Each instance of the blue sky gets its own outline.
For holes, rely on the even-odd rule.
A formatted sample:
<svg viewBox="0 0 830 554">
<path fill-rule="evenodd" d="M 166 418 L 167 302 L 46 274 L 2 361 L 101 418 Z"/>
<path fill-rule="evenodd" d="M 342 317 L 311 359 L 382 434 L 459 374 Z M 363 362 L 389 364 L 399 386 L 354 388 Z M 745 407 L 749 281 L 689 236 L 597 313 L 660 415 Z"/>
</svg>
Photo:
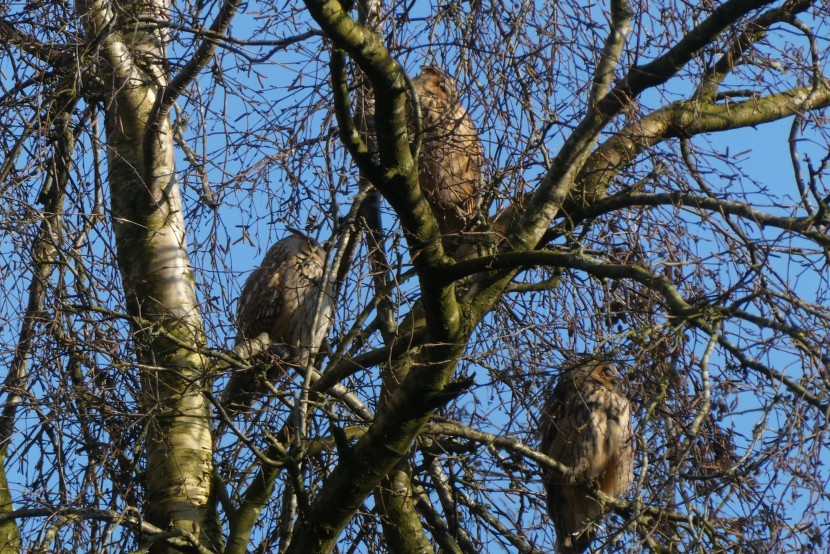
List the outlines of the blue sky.
<svg viewBox="0 0 830 554">
<path fill-rule="evenodd" d="M 234 303 L 244 278 L 258 263 L 268 246 L 283 236 L 288 228 L 304 229 L 320 241 L 330 238 L 331 226 L 325 215 L 333 197 L 342 216 L 356 188 L 354 168 L 330 131 L 334 124 L 325 83 L 327 54 L 319 39 L 312 39 L 251 67 L 240 57 L 222 51 L 216 63 L 222 67 L 225 86 L 216 86 L 213 72 L 202 76 L 192 104 L 183 99 L 180 106 L 191 114 L 185 135 L 194 151 L 207 162 L 207 178 L 223 204 L 217 213 L 197 201 L 202 183 L 179 149 L 178 165 L 187 199 L 186 212 L 192 258 L 212 346 L 229 346 L 235 332 L 232 322 Z M 395 54 L 413 75 L 423 62 L 435 62 L 449 69 L 464 86 L 463 100 L 481 131 L 491 173 L 507 168 L 503 189 L 511 194 L 532 188 L 546 167 L 541 155 L 527 155 L 523 146 L 532 142 L 548 116 L 556 119 L 543 143 L 553 156 L 584 106 L 585 89 L 569 89 L 565 83 L 585 83 L 589 69 L 581 61 L 587 43 L 563 44 L 545 33 L 577 26 L 565 18 L 551 22 L 550 28 L 526 27 L 529 44 L 545 43 L 550 61 L 525 56 L 533 50 L 522 44 L 511 50 L 493 37 L 482 37 L 481 51 L 492 48 L 492 58 L 459 51 L 428 35 L 417 18 L 430 12 L 418 2 L 410 23 L 397 26 L 388 33 L 398 44 Z M 518 322 L 501 313 L 491 318 L 480 329 L 481 342 L 470 348 L 464 370 L 476 375 L 477 388 L 460 400 L 458 412 L 480 427 L 533 441 L 528 431 L 544 379 L 556 374 L 561 357 L 557 346 L 591 350 L 598 342 L 619 338 L 609 331 L 598 339 L 590 333 L 589 305 L 600 297 L 598 289 L 587 292 L 578 286 L 592 281 L 578 274 L 562 290 L 546 297 L 539 295 L 523 300 L 510 296 Z M 711 173 L 711 186 L 728 191 L 727 184 L 751 191 L 762 204 L 769 204 L 762 191 L 790 198 L 796 194 L 787 146 L 791 118 L 777 123 L 692 139 L 702 149 L 726 153 L 748 174 L 730 181 L 722 177 L 734 169 L 713 161 L 722 175 Z M 28 259 L 18 248 L 33 228 L 0 228 L 0 273 L 6 293 L 0 300 L 2 358 L 10 357 L 19 327 L 18 308 L 26 300 Z M 98 300 L 117 309 L 122 306 L 115 273 L 111 267 L 109 226 L 99 225 L 82 248 Z M 751 374 L 734 395 L 737 414 L 731 420 L 743 446 L 751 443 L 753 428 L 768 405 L 771 412 L 767 422 L 773 430 L 788 426 L 787 414 L 770 398 L 756 398 L 750 386 L 763 381 Z M 248 38 L 283 37 L 307 30 L 306 14 L 280 20 L 269 4 L 249 3 L 234 23 L 234 35 Z M 773 266 L 787 280 L 798 280 L 797 291 L 808 301 L 828 302 L 827 274 L 805 269 L 783 258 Z M 512 496 L 496 491 L 491 498 L 505 509 L 506 519 L 522 517 L 525 528 L 550 539 L 551 532 L 538 513 L 516 504 Z M 521 110 L 520 82 L 499 83 L 494 74 L 516 66 L 515 78 L 534 73 L 550 76 L 552 89 L 540 85 L 527 101 L 535 110 Z M 714 262 L 726 246 L 705 235 L 696 245 L 698 255 L 713 264 L 713 274 L 727 282 L 738 277 Z M 689 78 L 672 80 L 663 90 L 643 98 L 642 112 L 689 93 Z M 350 284 L 354 302 L 341 305 L 342 326 L 370 293 L 364 267 L 362 281 Z M 785 344 L 766 361 L 796 376 L 801 369 Z M 814 132 L 798 146 L 818 161 L 828 148 L 820 133 Z M 92 207 L 88 200 L 70 207 L 67 219 L 76 231 Z M 738 375 L 717 354 L 711 363 L 722 384 Z M 651 162 L 647 156 L 620 180 L 619 185 L 629 184 L 650 170 Z M 808 501 L 826 514 L 829 500 L 798 497 L 791 512 L 796 519 Z M 61 393 L 62 382 L 37 381 L 35 390 L 50 398 Z M 499 333 L 522 335 L 516 345 L 501 345 L 488 333 L 500 325 Z M 569 336 L 568 317 L 572 314 L 587 329 Z M 498 96 L 509 117 L 503 117 L 486 102 Z M 781 499 L 791 484 L 785 478 L 772 484 Z M 706 340 L 695 335 L 689 348 L 699 355 Z M 700 230 L 689 215 L 678 221 L 690 231 Z M 80 157 L 81 170 L 88 176 L 89 150 Z M 411 280 L 400 294 L 412 298 L 417 290 Z M 20 429 L 36 429 L 36 417 L 20 422 Z M 38 178 L 29 180 L 28 200 L 33 201 Z M 663 150 L 676 163 L 676 145 L 671 143 Z M 818 450 L 825 467 L 830 460 L 826 445 Z M 397 229 L 387 207 L 386 225 L 393 233 Z M 532 386 L 526 398 L 510 387 Z M 198 112 L 196 99 L 210 105 L 210 111 Z M 657 251 L 658 237 L 642 238 Z M 26 207 L 19 197 L 14 208 L 24 215 Z M 511 419 L 507 414 L 517 404 L 520 415 Z M 624 228 L 636 230 L 639 222 L 632 219 Z M 76 469 L 85 463 L 82 455 L 74 460 Z M 33 479 L 32 467 L 18 466 Z M 776 213 L 780 208 L 770 204 L 764 210 Z M 532 357 L 532 372 L 522 363 Z M 302 127 L 294 125 L 310 113 Z M 77 191 L 90 190 L 79 181 Z M 270 48 L 254 48 L 260 55 Z M 734 503 L 743 510 L 749 503 Z M 593 32 L 602 37 L 603 26 Z"/>
</svg>

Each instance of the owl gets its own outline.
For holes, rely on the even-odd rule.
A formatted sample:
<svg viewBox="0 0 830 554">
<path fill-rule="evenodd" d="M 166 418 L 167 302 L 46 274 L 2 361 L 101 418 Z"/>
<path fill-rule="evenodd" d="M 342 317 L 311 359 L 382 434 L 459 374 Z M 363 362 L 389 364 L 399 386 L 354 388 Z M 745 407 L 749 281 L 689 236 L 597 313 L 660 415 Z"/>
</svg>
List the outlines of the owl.
<svg viewBox="0 0 830 554">
<path fill-rule="evenodd" d="M 606 494 L 617 497 L 625 493 L 633 478 L 633 438 L 630 425 L 630 403 L 622 391 L 620 374 L 614 364 L 592 358 L 580 360 L 566 368 L 560 375 L 557 384 L 547 399 L 540 420 L 541 451 L 552 458 L 572 468 L 576 484 L 566 474 L 545 468 L 543 478 L 547 494 L 547 507 L 557 535 L 557 549 L 560 554 L 580 554 L 587 549 L 595 535 L 597 525 L 603 514 L 601 505 L 587 487 L 578 483 L 589 483 Z"/>
<path fill-rule="evenodd" d="M 285 372 L 285 365 L 305 365 L 310 354 L 321 344 L 329 327 L 334 307 L 333 282 L 327 284 L 323 293 L 320 317 L 315 321 L 315 305 L 324 283 L 325 253 L 315 241 L 297 232 L 279 241 L 268 250 L 260 266 L 252 272 L 244 284 L 237 308 L 237 343 L 267 333 L 271 344 L 271 351 L 278 354 L 279 360 L 264 378 L 275 379 Z M 225 390 L 222 402 L 227 406 L 250 405 L 263 391 L 262 377 L 250 370 L 240 370 L 232 376 Z"/>
<path fill-rule="evenodd" d="M 411 81 L 420 108 L 421 122 L 420 149 L 418 154 L 419 184 L 428 201 L 437 220 L 442 236 L 451 252 L 458 247 L 457 235 L 473 222 L 479 221 L 478 199 L 480 191 L 483 160 L 483 148 L 476 129 L 468 113 L 460 103 L 456 81 L 434 66 L 423 66 L 421 74 Z M 354 117 L 357 128 L 371 155 L 378 156 L 378 147 L 376 136 L 374 103 L 365 93 L 357 98 Z M 408 106 L 410 140 L 414 140 L 414 105 L 411 100 Z M 359 83 L 358 89 L 367 87 L 367 83 Z"/>
<path fill-rule="evenodd" d="M 478 199 L 480 190 L 483 159 L 483 148 L 477 131 L 468 113 L 461 104 L 455 80 L 436 67 L 424 66 L 421 73 L 411 81 L 420 105 L 422 135 L 418 161 L 420 186 L 430 203 L 444 237 L 456 235 L 478 217 Z"/>
</svg>

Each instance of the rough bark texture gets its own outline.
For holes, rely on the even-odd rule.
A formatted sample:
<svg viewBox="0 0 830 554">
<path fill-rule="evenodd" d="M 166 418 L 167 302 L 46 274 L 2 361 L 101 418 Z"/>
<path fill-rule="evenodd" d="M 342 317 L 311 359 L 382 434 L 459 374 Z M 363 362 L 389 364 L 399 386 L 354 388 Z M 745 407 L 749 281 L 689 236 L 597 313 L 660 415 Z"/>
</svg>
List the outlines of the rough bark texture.
<svg viewBox="0 0 830 554">
<path fill-rule="evenodd" d="M 433 552 L 431 544 L 424 531 L 423 525 L 415 508 L 414 494 L 412 486 L 411 475 L 406 463 L 390 472 L 378 487 L 379 493 L 375 497 L 384 503 L 378 506 L 382 514 L 381 523 L 389 551 L 394 554 L 421 554 Z"/>
<path fill-rule="evenodd" d="M 287 3 L 262 3 L 229 29 L 240 1 L 78 0 L 11 4 L 0 15 L 1 96 L 0 263 L 0 356 L 7 364 L 0 417 L 0 553 L 23 550 L 320 553 L 350 549 L 407 553 L 510 551 L 536 554 L 570 535 L 581 549 L 769 550 L 779 540 L 794 552 L 827 524 L 822 503 L 810 507 L 793 528 L 790 508 L 775 502 L 774 491 L 789 489 L 819 496 L 827 476 L 817 464 L 796 468 L 794 453 L 815 461 L 827 417 L 828 323 L 826 270 L 830 257 L 825 119 L 830 93 L 820 36 L 828 17 L 809 0 L 728 0 L 653 6 L 613 0 L 584 11 L 576 0 L 522 4 L 444 3 L 427 8 L 369 0 L 305 0 L 306 10 Z M 568 478 L 580 464 L 558 446 L 537 451 L 543 382 L 563 371 L 568 352 L 611 348 L 632 390 L 630 412 L 640 448 L 634 462 L 634 504 L 616 498 L 626 487 L 585 492 Z M 269 347 L 260 296 L 230 317 L 247 262 L 242 242 L 264 249 L 293 227 L 314 237 L 327 252 L 319 267 L 340 278 L 332 328 L 305 342 L 280 330 L 270 341 L 312 345 L 313 355 L 282 356 L 279 382 L 261 378 L 251 410 L 227 410 L 211 382 L 225 370 L 266 374 L 255 358 Z M 772 183 L 747 160 L 756 141 L 731 140 L 728 131 L 789 119 L 793 187 L 776 173 Z M 423 164 L 423 151 L 449 145 L 462 126 L 479 131 L 463 172 L 477 187 L 442 199 L 424 174 L 448 169 L 446 163 Z M 562 506 L 551 483 L 614 512 L 593 536 L 595 513 L 570 508 L 571 530 L 545 519 L 542 475 L 547 475 L 549 504 Z M 426 74 L 455 76 L 457 83 L 437 81 L 435 98 L 463 99 L 463 123 L 433 134 L 446 108 L 429 100 L 415 75 L 425 63 Z M 733 433 L 734 408 L 748 398 L 760 402 L 752 437 Z M 722 364 L 710 374 L 699 354 L 706 340 Z M 473 198 L 490 226 L 467 220 Z M 174 165 L 177 150 L 186 158 L 180 190 Z M 328 306 L 314 295 L 314 317 L 327 320 Z M 226 351 L 238 325 L 247 344 Z M 771 125 L 759 132 L 766 149 L 776 140 Z M 273 259 L 261 267 L 267 277 L 282 271 Z M 293 332 L 312 315 L 285 324 Z M 57 183 L 36 197 L 38 183 Z"/>
<path fill-rule="evenodd" d="M 59 95 L 50 107 L 49 119 L 55 136 L 50 162 L 39 197 L 44 204 L 43 216 L 31 252 L 32 270 L 28 299 L 15 351 L 3 387 L 6 393 L 5 402 L 0 419 L 0 514 L 13 512 L 14 508 L 5 465 L 15 429 L 17 412 L 28 386 L 27 372 L 29 367 L 33 343 L 41 327 L 47 320 L 44 313 L 44 307 L 48 284 L 53 276 L 61 232 L 61 222 L 67 182 L 72 164 L 74 137 L 71 131 L 71 115 L 77 100 L 70 95 Z M 10 520 L 0 523 L 0 552 L 20 552 L 21 546 L 17 521 Z"/>
<path fill-rule="evenodd" d="M 111 97 L 104 103 L 112 216 L 117 248 L 117 257 L 129 314 L 134 318 L 132 329 L 143 383 L 146 433 L 147 491 L 146 518 L 159 528 L 176 530 L 210 542 L 203 534 L 212 473 L 212 449 L 209 405 L 203 393 L 207 380 L 205 359 L 195 350 L 205 343 L 187 251 L 180 193 L 174 170 L 172 134 L 167 116 L 149 128 L 150 115 L 167 80 L 161 61 L 165 58 L 164 32 L 140 31 L 120 33 L 108 30 L 120 16 L 101 4 L 84 5 L 90 32 L 104 35 L 101 45 Z M 162 2 L 133 3 L 130 15 L 164 17 L 169 6 Z M 145 155 L 145 145 L 150 145 L 154 156 Z M 156 543 L 157 552 L 166 551 L 162 543 Z"/>
<path fill-rule="evenodd" d="M 123 87 L 119 95 L 136 108 L 126 113 L 123 107 L 107 114 L 109 157 L 109 179 L 112 189 L 112 207 L 120 267 L 129 311 L 132 316 L 151 323 L 153 329 L 135 325 L 135 339 L 144 382 L 148 437 L 146 445 L 148 501 L 147 517 L 150 521 L 161 528 L 181 529 L 199 536 L 203 529 L 205 508 L 210 490 L 212 463 L 209 407 L 202 391 L 207 381 L 205 360 L 196 352 L 180 345 L 203 346 L 205 342 L 196 304 L 194 285 L 187 255 L 179 190 L 173 174 L 172 136 L 165 121 L 159 133 L 161 158 L 147 162 L 139 145 L 146 130 L 144 124 L 155 97 L 147 86 Z M 151 169 L 150 182 L 138 171 L 146 162 Z"/>
</svg>

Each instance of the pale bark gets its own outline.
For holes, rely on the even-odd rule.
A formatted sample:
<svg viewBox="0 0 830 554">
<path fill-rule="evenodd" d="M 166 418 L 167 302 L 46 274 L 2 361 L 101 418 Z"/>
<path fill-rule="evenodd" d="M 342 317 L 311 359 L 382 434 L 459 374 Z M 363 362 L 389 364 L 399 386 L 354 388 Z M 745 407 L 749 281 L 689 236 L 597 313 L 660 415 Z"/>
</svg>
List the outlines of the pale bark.
<svg viewBox="0 0 830 554">
<path fill-rule="evenodd" d="M 124 544 L 158 552 L 244 552 L 253 547 L 303 553 L 352 548 L 385 549 L 393 553 L 488 551 L 490 543 L 533 554 L 550 545 L 538 512 L 537 468 L 568 468 L 533 449 L 534 403 L 566 345 L 618 344 L 637 361 L 631 381 L 663 372 L 662 326 L 674 333 L 715 333 L 722 322 L 732 330 L 717 332 L 717 349 L 724 361 L 721 387 L 690 363 L 681 376 L 712 390 L 711 408 L 686 421 L 666 382 L 642 421 L 642 442 L 655 439 L 655 450 L 643 449 L 641 485 L 634 500 L 602 499 L 626 521 L 607 526 L 627 546 L 664 540 L 723 551 L 718 534 L 744 541 L 743 522 L 679 513 L 674 497 L 709 479 L 738 498 L 755 486 L 734 477 L 756 462 L 760 471 L 774 455 L 760 449 L 733 463 L 727 435 L 713 464 L 692 438 L 710 439 L 708 425 L 741 376 L 771 407 L 758 421 L 758 442 L 771 428 L 764 419 L 790 406 L 819 426 L 829 412 L 820 377 L 828 363 L 823 346 L 827 319 L 824 287 L 814 304 L 776 274 L 776 256 L 803 263 L 817 276 L 828 260 L 826 160 L 803 159 L 809 174 L 799 174 L 796 129 L 830 104 L 830 81 L 821 75 L 818 54 L 811 74 L 759 72 L 767 82 L 730 90 L 734 70 L 763 60 L 770 45 L 759 40 L 782 25 L 805 29 L 794 17 L 813 1 L 728 0 L 700 7 L 687 22 L 683 10 L 664 14 L 681 36 L 651 37 L 651 18 L 625 0 L 609 0 L 606 35 L 592 23 L 571 45 L 537 33 L 527 44 L 527 68 L 554 69 L 535 75 L 489 51 L 486 14 L 476 3 L 441 8 L 410 28 L 409 14 L 375 0 L 306 0 L 316 25 L 289 5 L 266 5 L 272 27 L 251 31 L 247 21 L 226 37 L 239 0 L 176 5 L 166 0 L 75 0 L 82 34 L 71 24 L 65 37 L 0 20 L 0 39 L 42 63 L 44 100 L 64 90 L 105 113 L 112 224 L 126 308 L 108 294 L 78 301 L 72 271 L 112 260 L 96 249 L 113 245 L 109 237 L 77 252 L 60 240 L 59 202 L 36 209 L 24 190 L 15 197 L 30 213 L 23 248 L 33 252 L 32 281 L 13 318 L 15 327 L 0 429 L 0 552 L 49 551 L 93 521 L 120 527 Z M 180 190 L 174 166 L 173 135 L 196 170 L 219 227 L 234 223 L 227 198 L 242 191 L 275 203 L 257 207 L 260 228 L 241 229 L 242 238 L 265 248 L 263 228 L 303 222 L 309 197 L 320 214 L 334 215 L 333 238 L 352 225 L 360 204 L 368 239 L 354 272 L 342 263 L 345 300 L 339 307 L 330 356 L 322 352 L 305 370 L 300 401 L 291 407 L 292 382 L 251 414 L 223 420 L 234 432 L 212 443 L 210 384 L 219 371 L 240 368 L 268 345 L 257 342 L 232 352 L 207 348 L 202 314 L 212 314 L 217 344 L 233 326 L 222 315 L 232 310 L 235 270 L 200 273 L 206 291 L 223 286 L 229 294 L 201 314 L 190 264 Z M 421 62 L 440 64 L 466 81 L 465 98 L 487 135 L 495 176 L 485 185 L 499 208 L 486 257 L 446 256 L 433 210 L 420 187 L 404 68 Z M 732 161 L 729 152 L 689 152 L 693 137 L 794 117 L 792 155 L 802 203 L 777 205 L 760 187 L 710 185 Z M 68 334 L 78 317 L 81 332 L 103 323 L 104 338 L 69 337 L 92 356 L 89 373 L 71 381 L 79 408 L 41 398 L 25 384 L 57 381 L 38 333 Z M 89 482 L 131 486 L 95 492 L 93 503 L 113 510 L 68 507 L 87 482 L 71 474 L 59 503 L 50 489 L 32 494 L 42 475 L 22 479 L 11 464 L 27 461 L 17 447 L 55 451 L 51 469 L 60 480 L 67 453 L 90 463 Z M 87 217 L 82 199 L 92 175 L 100 197 L 99 132 L 78 120 L 80 162 L 68 193 L 66 222 Z M 62 425 L 66 408 L 73 425 L 88 416 L 111 438 L 126 419 L 133 426 L 139 403 L 141 465 L 120 443 L 106 448 Z M 0 193 L 12 171 L 24 165 L 32 176 L 11 176 L 24 187 L 40 178 L 48 152 L 29 167 L 15 161 L 38 150 L 24 142 L 52 127 L 38 119 L 21 133 L 0 169 Z M 293 84 L 263 70 L 278 48 L 312 39 L 288 57 L 306 60 Z M 655 492 L 641 488 L 665 467 L 677 475 L 680 464 L 652 458 L 690 436 L 678 459 L 693 469 Z M 680 226 L 701 222 L 695 241 L 714 233 L 721 251 L 700 265 Z M 355 123 L 367 80 L 379 129 L 373 144 Z M 196 265 L 236 254 L 230 232 L 200 245 Z M 478 384 L 467 398 L 504 402 L 491 413 L 452 400 L 473 381 L 455 377 L 458 360 Z M 256 96 L 236 127 L 217 106 L 234 94 Z M 126 412 L 115 402 L 87 411 L 82 404 L 98 391 L 129 395 Z M 811 365 L 767 366 L 790 347 L 816 359 Z M 259 144 L 258 116 L 277 134 L 277 157 Z M 45 415 L 37 427 L 16 423 L 18 406 Z M 565 82 L 586 93 L 558 110 Z M 329 173 L 331 203 L 326 205 L 325 182 L 311 172 L 321 159 Z M 75 343 L 56 339 L 58 358 L 74 362 Z M 396 18 L 390 33 L 380 33 L 367 14 Z M 331 88 L 324 83 L 319 51 L 330 48 Z M 244 65 L 264 83 L 262 91 L 235 76 Z M 703 277 L 734 272 L 740 281 L 707 285 Z M 519 521 L 504 515 L 502 497 L 522 507 Z M 525 24 L 519 17 L 501 38 L 508 47 Z M 678 140 L 686 167 L 666 168 Z M 84 440 L 69 445 L 62 434 L 38 443 L 53 428 Z M 259 154 L 266 153 L 258 170 L 235 167 Z M 178 40 L 178 58 L 167 57 L 167 32 Z M 706 541 L 691 536 L 684 527 L 713 529 Z M 563 80 L 575 55 L 588 63 Z M 588 300 L 569 305 L 569 284 Z M 346 199 L 355 203 L 345 224 L 339 214 Z M 519 92 L 528 96 L 528 106 L 511 111 Z M 460 42 L 435 43 L 438 28 Z M 533 48 L 536 37 L 550 43 L 551 54 Z M 308 131 L 324 113 L 325 133 Z M 173 109 L 181 115 L 174 134 L 168 117 Z M 218 122 L 228 124 L 222 139 L 210 127 Z M 617 318 L 630 327 L 604 332 Z M 107 535 L 89 549 L 110 549 Z M 641 235 L 626 218 L 643 218 Z M 117 372 L 128 384 L 103 382 Z M 53 89 L 67 67 L 72 78 Z M 216 471 L 211 456 L 228 456 Z M 500 478 L 519 485 L 498 490 Z M 338 143 L 328 110 L 337 116 Z M 85 161 L 92 143 L 94 171 Z M 669 84 L 686 78 L 680 93 Z M 202 226 L 198 204 L 192 224 Z M 340 145 L 352 155 L 343 165 Z M 800 450 L 785 444 L 776 453 Z"/>
<path fill-rule="evenodd" d="M 193 277 L 188 256 L 179 186 L 175 178 L 172 134 L 167 116 L 148 129 L 149 118 L 168 79 L 161 63 L 165 56 L 165 37 L 161 31 L 121 33 L 109 30 L 120 12 L 104 2 L 80 4 L 91 34 L 105 34 L 100 51 L 107 65 L 111 97 L 105 104 L 109 181 L 111 188 L 113 225 L 117 248 L 117 257 L 129 313 L 136 318 L 133 331 L 144 391 L 147 475 L 147 519 L 162 530 L 178 530 L 211 543 L 205 535 L 206 509 L 211 488 L 212 452 L 210 409 L 203 392 L 208 380 L 206 359 L 196 351 L 206 343 L 197 304 Z M 128 14 L 164 18 L 169 7 L 163 1 L 130 4 Z M 156 552 L 172 550 L 160 542 L 153 545 Z M 145 156 L 146 145 L 150 145 L 153 156 Z"/>
<path fill-rule="evenodd" d="M 135 329 L 139 360 L 142 365 L 148 433 L 146 446 L 148 499 L 147 515 L 150 522 L 160 527 L 186 530 L 199 536 L 203 530 L 212 474 L 210 410 L 202 391 L 208 381 L 206 360 L 194 350 L 178 346 L 178 341 L 202 347 L 205 342 L 187 251 L 179 190 L 174 176 L 172 137 L 167 120 L 162 125 L 158 136 L 160 157 L 147 162 L 139 145 L 146 129 L 144 125 L 155 97 L 150 87 L 134 81 L 121 89 L 119 96 L 136 109 L 125 116 L 124 107 L 107 112 L 110 179 L 113 201 L 112 208 L 120 268 L 130 314 L 158 325 L 158 329 Z M 146 164 L 150 168 L 149 183 L 138 170 Z M 168 333 L 179 340 L 174 342 L 165 337 Z"/>
<path fill-rule="evenodd" d="M 390 552 L 394 554 L 423 554 L 433 552 L 431 544 L 427 537 L 415 506 L 415 495 L 413 491 L 410 469 L 406 463 L 402 463 L 399 467 L 392 470 L 381 483 L 375 496 L 376 502 L 381 503 L 378 508 L 381 513 L 381 523 L 384 530 L 385 539 Z"/>
</svg>

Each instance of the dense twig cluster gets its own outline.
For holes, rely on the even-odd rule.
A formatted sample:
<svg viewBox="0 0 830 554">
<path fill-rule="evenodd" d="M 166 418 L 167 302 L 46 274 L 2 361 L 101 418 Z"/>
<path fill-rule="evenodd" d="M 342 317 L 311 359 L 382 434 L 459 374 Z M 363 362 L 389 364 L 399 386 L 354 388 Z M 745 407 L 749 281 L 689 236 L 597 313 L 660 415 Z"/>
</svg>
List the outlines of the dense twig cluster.
<svg viewBox="0 0 830 554">
<path fill-rule="evenodd" d="M 541 467 L 567 473 L 559 460 L 538 452 L 538 419 L 545 392 L 574 352 L 601 352 L 622 369 L 632 406 L 636 447 L 634 483 L 624 499 L 599 496 L 611 515 L 598 530 L 594 548 L 625 551 L 808 551 L 828 535 L 827 457 L 830 404 L 830 246 L 827 51 L 827 6 L 812 1 L 612 2 L 590 8 L 579 2 L 374 3 L 307 0 L 304 8 L 278 3 L 255 4 L 186 2 L 168 6 L 149 1 L 10 4 L 0 11 L 0 365 L 5 369 L 0 423 L 0 542 L 32 551 L 127 551 L 143 547 L 312 552 L 339 545 L 343 552 L 405 552 L 418 546 L 452 552 L 550 552 L 556 536 L 545 514 Z M 338 278 L 334 323 L 325 342 L 239 414 L 226 411 L 219 400 L 230 371 L 251 370 L 269 346 L 256 338 L 233 349 L 235 298 L 257 259 L 292 229 L 302 229 L 326 250 L 327 271 Z M 477 202 L 484 224 L 463 229 L 488 248 L 455 260 L 420 181 L 411 79 L 423 64 L 439 67 L 457 82 L 459 100 L 481 137 L 484 156 Z M 149 463 L 198 398 L 201 427 L 192 434 L 214 442 L 186 450 L 213 470 L 179 482 L 211 493 L 190 500 L 199 529 L 160 520 L 159 467 Z M 162 232 L 135 239 L 124 230 L 169 224 L 181 235 L 176 256 L 149 249 Z M 373 104 L 378 144 L 368 146 L 354 120 L 367 97 Z M 160 294 L 171 266 L 194 291 L 184 304 Z M 130 188 L 112 172 L 135 173 L 155 197 Z M 139 149 L 140 164 L 125 163 L 127 148 Z M 792 170 L 771 175 L 768 168 L 784 161 Z M 179 167 L 153 165 L 166 156 Z"/>
</svg>

